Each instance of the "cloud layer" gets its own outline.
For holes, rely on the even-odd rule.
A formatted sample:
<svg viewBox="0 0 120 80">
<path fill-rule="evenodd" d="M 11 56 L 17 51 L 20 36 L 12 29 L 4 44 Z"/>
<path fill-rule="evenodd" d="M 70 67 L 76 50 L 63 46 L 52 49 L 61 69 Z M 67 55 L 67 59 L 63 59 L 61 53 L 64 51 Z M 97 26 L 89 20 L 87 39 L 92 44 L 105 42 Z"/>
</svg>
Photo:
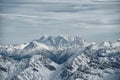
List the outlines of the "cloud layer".
<svg viewBox="0 0 120 80">
<path fill-rule="evenodd" d="M 119 11 L 120 3 L 118 2 L 94 2 L 94 0 L 93 1 L 87 0 L 82 1 L 78 0 L 75 1 L 71 0 L 71 2 L 66 0 L 67 1 L 58 1 L 56 0 L 55 2 L 47 1 L 49 0 L 43 2 L 43 0 L 38 3 L 34 2 L 36 1 L 29 3 L 28 1 L 27 3 L 23 1 L 22 3 L 21 3 L 16 0 L 16 2 L 4 2 L 0 3 L 1 10 L 0 15 L 1 19 L 1 41 L 2 43 L 0 44 L 11 44 L 25 42 L 38 38 L 42 35 L 47 34 L 52 35 L 67 34 L 81 36 L 91 41 L 109 40 L 113 40 L 119 38 L 120 36 L 118 35 L 120 32 L 119 33 L 120 20 L 119 15 L 120 17 L 120 9 Z M 106 1 L 108 0 L 103 0 Z M 28 0 L 24 0 L 26 1 Z"/>
</svg>

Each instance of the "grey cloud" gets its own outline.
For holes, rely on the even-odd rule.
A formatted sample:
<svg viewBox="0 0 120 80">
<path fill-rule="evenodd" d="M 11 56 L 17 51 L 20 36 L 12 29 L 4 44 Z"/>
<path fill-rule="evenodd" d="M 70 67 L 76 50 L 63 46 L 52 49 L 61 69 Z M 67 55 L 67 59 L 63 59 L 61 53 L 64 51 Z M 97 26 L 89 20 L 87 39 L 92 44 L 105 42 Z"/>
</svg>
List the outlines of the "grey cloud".
<svg viewBox="0 0 120 80">
<path fill-rule="evenodd" d="M 0 33 L 2 37 L 1 36 L 2 43 L 0 43 L 1 44 L 8 44 L 13 43 L 11 44 L 25 42 L 38 38 L 42 35 L 47 34 L 51 35 L 54 34 L 54 35 L 67 34 L 81 36 L 89 40 L 93 41 L 97 41 L 109 39 L 110 40 L 116 39 L 120 36 L 118 36 L 120 25 L 119 12 L 120 12 L 119 8 L 120 6 L 118 2 L 109 2 L 111 3 L 103 2 L 88 3 L 74 2 L 62 2 L 58 1 L 54 2 L 41 2 L 37 3 L 33 1 L 29 3 L 10 3 L 8 4 L 4 3 L 4 5 L 0 3 L 0 7 L 2 8 L 0 15 L 1 19 L 2 18 L 0 31 L 2 27 L 2 29 L 1 33 Z"/>
</svg>

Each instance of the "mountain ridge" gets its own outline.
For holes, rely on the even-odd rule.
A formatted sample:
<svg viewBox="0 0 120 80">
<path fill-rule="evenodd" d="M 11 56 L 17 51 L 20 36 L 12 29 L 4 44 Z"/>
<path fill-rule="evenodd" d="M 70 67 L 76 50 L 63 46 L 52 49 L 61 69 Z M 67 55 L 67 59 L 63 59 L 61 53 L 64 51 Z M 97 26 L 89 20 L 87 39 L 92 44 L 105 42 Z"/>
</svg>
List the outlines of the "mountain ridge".
<svg viewBox="0 0 120 80">
<path fill-rule="evenodd" d="M 120 78 L 120 43 L 119 39 L 114 42 L 108 41 L 104 41 L 100 43 L 88 42 L 83 39 L 79 37 L 71 36 L 65 36 L 61 35 L 59 36 L 42 36 L 40 39 L 34 40 L 28 43 L 24 44 L 16 45 L 4 46 L 0 46 L 0 80 L 52 80 L 99 80 L 119 80 Z M 110 78 L 107 77 L 109 76 Z"/>
</svg>

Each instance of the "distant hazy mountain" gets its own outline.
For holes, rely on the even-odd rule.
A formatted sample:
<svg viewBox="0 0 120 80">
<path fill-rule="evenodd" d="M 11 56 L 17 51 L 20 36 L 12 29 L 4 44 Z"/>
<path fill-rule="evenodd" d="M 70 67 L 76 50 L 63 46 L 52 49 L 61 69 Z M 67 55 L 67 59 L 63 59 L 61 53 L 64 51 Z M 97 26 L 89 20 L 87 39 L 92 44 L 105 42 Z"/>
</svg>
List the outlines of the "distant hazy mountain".
<svg viewBox="0 0 120 80">
<path fill-rule="evenodd" d="M 67 36 L 62 35 L 58 36 L 42 36 L 40 39 L 31 41 L 30 43 L 26 43 L 18 45 L 16 45 L 0 46 L 0 80 L 120 80 L 120 40 L 118 40 L 114 42 L 109 41 L 99 42 L 101 43 L 88 42 L 83 39 L 79 37 L 71 36 Z"/>
</svg>

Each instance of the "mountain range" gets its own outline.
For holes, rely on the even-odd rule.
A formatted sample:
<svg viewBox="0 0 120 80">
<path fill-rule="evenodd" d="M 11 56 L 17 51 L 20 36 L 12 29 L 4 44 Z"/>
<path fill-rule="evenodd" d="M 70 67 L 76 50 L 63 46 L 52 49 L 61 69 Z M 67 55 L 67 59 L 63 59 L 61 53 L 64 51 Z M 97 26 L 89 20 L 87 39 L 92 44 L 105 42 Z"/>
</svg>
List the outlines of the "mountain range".
<svg viewBox="0 0 120 80">
<path fill-rule="evenodd" d="M 113 42 L 114 41 L 105 41 L 97 43 L 93 42 L 89 42 L 79 37 L 73 36 L 64 35 L 56 36 L 49 36 L 45 35 L 40 38 L 41 39 L 34 40 L 28 43 L 18 44 L 16 45 L 0 46 L 0 80 L 120 80 L 120 39 L 117 40 Z"/>
</svg>

